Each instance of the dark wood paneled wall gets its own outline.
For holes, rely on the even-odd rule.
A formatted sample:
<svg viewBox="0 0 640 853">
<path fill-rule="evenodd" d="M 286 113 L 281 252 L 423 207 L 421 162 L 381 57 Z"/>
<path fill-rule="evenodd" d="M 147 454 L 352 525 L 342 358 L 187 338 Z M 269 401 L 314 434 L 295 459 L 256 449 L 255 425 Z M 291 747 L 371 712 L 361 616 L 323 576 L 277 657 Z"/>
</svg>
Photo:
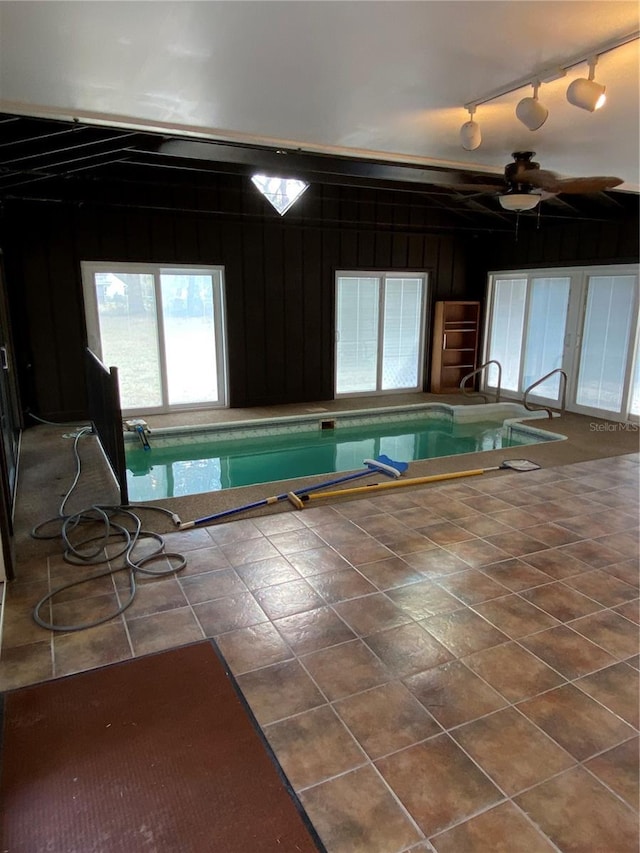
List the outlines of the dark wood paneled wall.
<svg viewBox="0 0 640 853">
<path fill-rule="evenodd" d="M 546 222 L 543 213 L 539 225 L 533 219 L 519 233 L 517 238 L 505 239 L 504 235 L 487 235 L 480 243 L 477 259 L 483 271 L 500 270 L 623 263 L 637 263 L 639 258 L 639 223 L 637 214 L 609 221 L 577 221 L 560 224 Z"/>
<path fill-rule="evenodd" d="M 244 190 L 241 178 L 222 176 L 215 187 L 208 187 L 189 200 L 192 206 L 185 210 L 185 199 L 152 199 L 175 208 L 163 210 L 111 200 L 80 204 L 19 201 L 7 204 L 3 229 L 24 407 L 45 418 L 56 420 L 82 417 L 86 411 L 82 352 L 86 341 L 80 272 L 80 261 L 143 261 L 163 263 L 222 264 L 225 270 L 229 363 L 230 405 L 235 407 L 332 399 L 334 378 L 334 276 L 336 269 L 424 269 L 430 273 L 431 299 L 469 297 L 466 269 L 466 236 L 457 234 L 450 220 L 420 204 L 409 204 L 388 192 L 315 186 L 306 191 L 295 214 L 280 218 L 252 188 Z"/>
<path fill-rule="evenodd" d="M 229 360 L 230 405 L 235 407 L 324 400 L 333 398 L 334 354 L 334 278 L 336 269 L 424 270 L 430 273 L 430 307 L 439 299 L 483 299 L 487 270 L 535 265 L 638 259 L 637 223 L 582 223 L 536 228 L 531 220 L 522 224 L 517 242 L 512 231 L 493 234 L 486 229 L 487 217 L 475 224 L 468 214 L 461 219 L 436 208 L 418 194 L 313 184 L 286 217 L 280 218 L 242 177 L 219 175 L 197 188 L 101 185 L 82 202 L 7 201 L 1 231 L 18 364 L 23 408 L 51 420 L 71 420 L 86 416 L 86 399 L 82 355 L 86 340 L 80 273 L 80 261 L 125 261 L 224 265 L 225 274 Z"/>
</svg>

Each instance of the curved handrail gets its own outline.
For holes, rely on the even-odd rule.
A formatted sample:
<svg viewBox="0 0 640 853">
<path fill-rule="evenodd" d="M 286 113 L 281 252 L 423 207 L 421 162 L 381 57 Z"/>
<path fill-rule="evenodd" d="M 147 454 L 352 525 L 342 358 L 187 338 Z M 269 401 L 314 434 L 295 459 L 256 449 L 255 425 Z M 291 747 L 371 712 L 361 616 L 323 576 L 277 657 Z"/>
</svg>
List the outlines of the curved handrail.
<svg viewBox="0 0 640 853">
<path fill-rule="evenodd" d="M 463 394 L 470 396 L 474 393 L 484 397 L 486 402 L 488 402 L 488 397 L 482 392 L 469 392 L 465 390 L 465 386 L 468 380 L 474 376 L 480 373 L 491 364 L 496 364 L 498 371 L 498 380 L 496 390 L 496 397 L 495 401 L 497 404 L 500 400 L 501 386 L 502 368 L 500 362 L 492 359 L 484 363 L 479 367 L 462 378 L 459 386 Z"/>
<path fill-rule="evenodd" d="M 524 393 L 522 403 L 525 408 L 529 411 L 546 411 L 549 418 L 553 418 L 553 410 L 546 406 L 540 406 L 537 408 L 533 408 L 528 404 L 527 397 L 531 390 L 545 381 L 553 375 L 557 373 L 563 376 L 560 412 L 565 411 L 566 399 L 567 373 L 562 368 L 556 368 L 529 386 Z"/>
</svg>

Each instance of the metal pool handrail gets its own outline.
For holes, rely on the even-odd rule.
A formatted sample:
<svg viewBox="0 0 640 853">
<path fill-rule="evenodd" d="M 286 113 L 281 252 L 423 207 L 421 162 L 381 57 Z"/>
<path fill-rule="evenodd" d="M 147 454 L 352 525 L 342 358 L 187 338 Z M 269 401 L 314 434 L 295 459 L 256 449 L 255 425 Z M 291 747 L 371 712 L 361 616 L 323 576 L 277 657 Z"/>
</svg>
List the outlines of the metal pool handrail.
<svg viewBox="0 0 640 853">
<path fill-rule="evenodd" d="M 468 380 L 474 376 L 480 373 L 491 364 L 496 364 L 498 371 L 498 380 L 496 390 L 496 397 L 495 401 L 497 404 L 500 400 L 501 386 L 502 368 L 500 363 L 496 360 L 489 360 L 473 371 L 463 377 L 459 386 L 463 394 L 470 397 L 474 393 L 484 397 L 486 402 L 488 402 L 488 397 L 482 392 L 469 392 L 465 390 L 465 386 Z"/>
<path fill-rule="evenodd" d="M 545 406 L 541 406 L 534 408 L 527 402 L 527 397 L 531 390 L 542 383 L 553 375 L 557 373 L 563 377 L 563 381 L 561 382 L 562 390 L 560 405 L 560 413 L 564 412 L 566 404 L 567 373 L 562 368 L 556 368 L 529 386 L 524 393 L 522 402 L 525 408 L 529 411 L 546 411 L 550 420 L 553 416 L 553 410 L 549 407 Z"/>
</svg>

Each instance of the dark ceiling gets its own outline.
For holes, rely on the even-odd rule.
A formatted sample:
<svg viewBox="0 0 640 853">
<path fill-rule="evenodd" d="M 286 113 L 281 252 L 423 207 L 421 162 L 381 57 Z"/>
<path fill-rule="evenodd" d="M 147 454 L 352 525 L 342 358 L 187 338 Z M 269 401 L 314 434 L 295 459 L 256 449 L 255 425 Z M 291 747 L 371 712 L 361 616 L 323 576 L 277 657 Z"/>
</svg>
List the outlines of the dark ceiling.
<svg viewBox="0 0 640 853">
<path fill-rule="evenodd" d="M 175 198 L 175 190 L 198 190 L 221 175 L 250 175 L 258 169 L 269 173 L 303 178 L 314 184 L 355 187 L 409 193 L 449 216 L 462 227 L 512 230 L 515 216 L 501 209 L 496 195 L 506 187 L 501 176 L 374 160 L 359 160 L 300 151 L 251 146 L 89 124 L 0 113 L 0 201 L 37 199 L 51 201 L 97 202 L 108 196 L 113 204 L 113 187 L 145 189 L 163 187 Z M 535 211 L 522 215 L 566 222 L 571 220 L 614 221 L 637 216 L 639 196 L 633 193 L 609 191 L 583 195 L 558 195 L 544 200 Z"/>
</svg>

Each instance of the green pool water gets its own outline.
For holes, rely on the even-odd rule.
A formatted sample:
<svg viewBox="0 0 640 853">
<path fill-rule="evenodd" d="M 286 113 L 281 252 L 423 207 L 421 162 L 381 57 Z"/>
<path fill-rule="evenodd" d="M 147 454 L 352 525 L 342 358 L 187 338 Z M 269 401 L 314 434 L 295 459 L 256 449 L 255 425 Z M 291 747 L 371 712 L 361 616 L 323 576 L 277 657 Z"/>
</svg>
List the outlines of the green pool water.
<svg viewBox="0 0 640 853">
<path fill-rule="evenodd" d="M 538 435 L 518 431 L 513 433 L 495 421 L 456 423 L 449 417 L 418 418 L 399 422 L 381 422 L 355 426 L 341 426 L 335 429 L 317 429 L 295 433 L 223 440 L 207 439 L 170 446 L 155 445 L 153 432 L 149 437 L 151 450 L 145 451 L 139 443 L 128 443 L 126 451 L 129 500 L 138 502 L 207 492 L 281 480 L 299 479 L 301 488 L 309 476 L 362 469 L 363 460 L 385 454 L 393 460 L 405 462 L 537 443 L 544 439 Z"/>
</svg>

